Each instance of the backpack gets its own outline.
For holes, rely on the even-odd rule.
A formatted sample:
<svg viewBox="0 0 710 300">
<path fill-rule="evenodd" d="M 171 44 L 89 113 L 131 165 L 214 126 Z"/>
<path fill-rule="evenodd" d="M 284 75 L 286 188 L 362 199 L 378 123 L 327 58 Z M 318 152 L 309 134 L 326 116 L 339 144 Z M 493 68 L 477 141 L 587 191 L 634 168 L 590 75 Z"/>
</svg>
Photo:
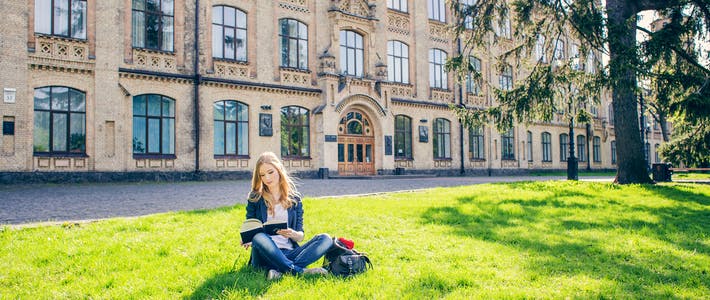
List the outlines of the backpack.
<svg viewBox="0 0 710 300">
<path fill-rule="evenodd" d="M 349 249 L 340 241 L 334 237 L 333 246 L 326 252 L 323 263 L 323 268 L 327 270 L 334 275 L 343 277 L 347 277 L 365 272 L 368 269 L 372 269 L 372 264 L 366 253 L 359 252 L 354 249 Z"/>
</svg>

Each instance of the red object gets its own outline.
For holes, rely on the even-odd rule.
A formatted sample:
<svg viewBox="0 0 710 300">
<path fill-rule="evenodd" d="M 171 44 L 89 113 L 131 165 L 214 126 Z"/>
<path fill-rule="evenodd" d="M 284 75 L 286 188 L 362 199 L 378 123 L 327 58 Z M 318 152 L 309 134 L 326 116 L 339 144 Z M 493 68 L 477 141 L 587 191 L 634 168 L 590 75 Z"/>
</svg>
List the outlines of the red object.
<svg viewBox="0 0 710 300">
<path fill-rule="evenodd" d="M 341 243 L 348 249 L 353 249 L 354 245 L 354 242 L 351 240 L 346 239 L 342 237 L 339 237 L 338 240 Z"/>
</svg>

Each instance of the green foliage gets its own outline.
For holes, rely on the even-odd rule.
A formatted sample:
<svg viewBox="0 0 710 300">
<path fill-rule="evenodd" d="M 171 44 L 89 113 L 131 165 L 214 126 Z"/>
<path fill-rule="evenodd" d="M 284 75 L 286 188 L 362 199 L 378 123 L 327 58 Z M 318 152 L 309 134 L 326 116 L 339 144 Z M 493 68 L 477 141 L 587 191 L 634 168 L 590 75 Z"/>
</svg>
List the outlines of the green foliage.
<svg viewBox="0 0 710 300">
<path fill-rule="evenodd" d="M 480 185 L 368 196 L 304 200 L 306 239 L 322 231 L 354 240 L 356 248 L 369 254 L 374 263 L 373 271 L 348 279 L 325 276 L 287 276 L 276 282 L 265 281 L 265 273 L 246 266 L 250 254 L 239 245 L 238 229 L 246 214 L 244 205 L 211 210 L 160 214 L 135 218 L 120 218 L 88 223 L 64 223 L 60 225 L 19 229 L 5 226 L 0 228 L 0 296 L 9 299 L 106 298 L 117 299 L 237 299 L 251 298 L 274 299 L 432 299 L 615 298 L 703 298 L 710 294 L 710 223 L 710 186 L 677 184 L 619 186 L 614 184 L 552 181 Z"/>
</svg>

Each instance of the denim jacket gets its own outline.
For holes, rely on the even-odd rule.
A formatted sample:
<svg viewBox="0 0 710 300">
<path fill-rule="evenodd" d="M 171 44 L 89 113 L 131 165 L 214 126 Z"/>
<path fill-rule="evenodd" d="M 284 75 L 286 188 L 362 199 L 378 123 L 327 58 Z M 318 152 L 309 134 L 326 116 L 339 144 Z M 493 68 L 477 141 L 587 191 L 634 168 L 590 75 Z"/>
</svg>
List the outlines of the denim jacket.
<svg viewBox="0 0 710 300">
<path fill-rule="evenodd" d="M 303 227 L 303 209 L 300 197 L 295 196 L 294 200 L 297 202 L 287 209 L 288 217 L 287 224 L 288 228 L 298 231 L 304 232 Z M 252 218 L 259 219 L 263 223 L 267 221 L 267 216 L 268 210 L 264 198 L 260 197 L 258 201 L 254 202 L 248 201 L 246 209 L 246 219 Z M 298 245 L 294 240 L 290 240 L 295 249 Z"/>
</svg>

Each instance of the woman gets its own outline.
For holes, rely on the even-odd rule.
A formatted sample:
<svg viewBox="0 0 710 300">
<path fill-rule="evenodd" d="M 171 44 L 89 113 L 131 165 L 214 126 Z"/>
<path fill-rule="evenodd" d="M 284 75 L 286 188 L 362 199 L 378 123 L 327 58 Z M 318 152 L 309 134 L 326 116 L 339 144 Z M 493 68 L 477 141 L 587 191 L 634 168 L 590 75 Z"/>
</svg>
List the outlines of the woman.
<svg viewBox="0 0 710 300">
<path fill-rule="evenodd" d="M 252 190 L 249 195 L 246 213 L 246 219 L 253 218 L 258 219 L 263 223 L 273 220 L 287 220 L 288 228 L 277 231 L 277 235 L 268 235 L 264 233 L 258 233 L 250 243 L 242 244 L 247 249 L 251 246 L 251 263 L 254 267 L 269 270 L 267 278 L 271 280 L 280 278 L 282 273 L 297 274 L 327 274 L 326 270 L 322 268 L 305 268 L 310 264 L 321 258 L 333 244 L 332 238 L 326 234 L 319 234 L 300 247 L 298 243 L 304 239 L 302 202 L 291 178 L 287 173 L 278 157 L 273 152 L 266 152 L 261 155 L 257 161 L 252 178 Z"/>
</svg>

